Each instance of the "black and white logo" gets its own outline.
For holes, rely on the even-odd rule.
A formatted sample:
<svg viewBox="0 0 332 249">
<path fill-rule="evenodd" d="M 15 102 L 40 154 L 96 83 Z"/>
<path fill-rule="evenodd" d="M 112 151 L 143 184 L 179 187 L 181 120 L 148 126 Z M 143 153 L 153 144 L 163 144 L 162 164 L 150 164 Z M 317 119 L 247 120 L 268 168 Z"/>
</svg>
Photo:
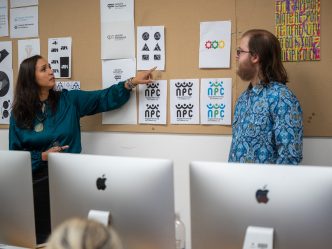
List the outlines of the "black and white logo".
<svg viewBox="0 0 332 249">
<path fill-rule="evenodd" d="M 105 190 L 107 186 L 106 187 L 106 183 L 107 177 L 106 179 L 105 174 L 101 175 L 103 176 L 97 178 L 96 182 L 96 186 L 98 190 Z"/>
<path fill-rule="evenodd" d="M 142 35 L 142 39 L 145 41 L 147 41 L 149 38 L 149 33 L 148 32 L 144 32 Z"/>
<path fill-rule="evenodd" d="M 154 35 L 155 40 L 160 40 L 161 36 L 160 32 L 156 32 Z"/>
</svg>

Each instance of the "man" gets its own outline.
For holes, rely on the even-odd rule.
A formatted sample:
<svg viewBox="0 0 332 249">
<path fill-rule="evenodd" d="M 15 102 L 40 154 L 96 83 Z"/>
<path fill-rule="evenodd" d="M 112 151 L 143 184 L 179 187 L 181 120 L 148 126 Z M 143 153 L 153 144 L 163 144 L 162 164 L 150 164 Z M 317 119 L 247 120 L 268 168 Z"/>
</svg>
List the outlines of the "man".
<svg viewBox="0 0 332 249">
<path fill-rule="evenodd" d="M 243 34 L 237 53 L 238 68 L 237 73 L 242 80 L 250 82 L 247 90 L 243 92 L 237 101 L 234 114 L 232 143 L 229 155 L 229 162 L 258 163 L 283 164 L 299 164 L 302 159 L 302 142 L 303 138 L 302 111 L 299 102 L 294 94 L 287 88 L 286 83 L 288 80 L 287 73 L 281 62 L 281 50 L 279 41 L 273 34 L 265 30 L 249 30 Z"/>
</svg>

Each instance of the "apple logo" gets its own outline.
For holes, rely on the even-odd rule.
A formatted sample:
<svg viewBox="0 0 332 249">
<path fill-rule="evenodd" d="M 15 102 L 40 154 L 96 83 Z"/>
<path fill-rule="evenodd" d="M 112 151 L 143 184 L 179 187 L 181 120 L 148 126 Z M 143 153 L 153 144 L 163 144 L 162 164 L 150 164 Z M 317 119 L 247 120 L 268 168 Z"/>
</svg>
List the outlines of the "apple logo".
<svg viewBox="0 0 332 249">
<path fill-rule="evenodd" d="M 256 199 L 258 203 L 262 203 L 266 204 L 269 200 L 267 196 L 267 195 L 269 191 L 269 190 L 266 189 L 267 185 L 266 185 L 262 188 L 264 189 L 258 189 L 256 192 Z"/>
<path fill-rule="evenodd" d="M 103 174 L 102 177 L 98 177 L 96 181 L 96 185 L 98 190 L 104 190 L 106 189 L 106 185 L 105 183 L 107 179 L 105 176 L 105 174 Z"/>
</svg>

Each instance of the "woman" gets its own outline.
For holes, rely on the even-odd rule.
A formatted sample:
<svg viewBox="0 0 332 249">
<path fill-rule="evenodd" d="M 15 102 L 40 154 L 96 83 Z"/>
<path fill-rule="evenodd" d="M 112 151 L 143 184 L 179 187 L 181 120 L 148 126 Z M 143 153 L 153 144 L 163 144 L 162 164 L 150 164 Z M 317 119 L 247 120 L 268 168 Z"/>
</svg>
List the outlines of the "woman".
<svg viewBox="0 0 332 249">
<path fill-rule="evenodd" d="M 77 218 L 71 218 L 58 226 L 54 231 L 50 237 L 47 244 L 46 249 L 83 249 L 81 248 L 90 249 L 122 249 L 123 247 L 119 237 L 116 232 L 112 228 L 108 228 L 102 224 L 96 221 L 92 220 Z"/>
<path fill-rule="evenodd" d="M 145 72 L 140 72 L 134 77 L 105 89 L 96 91 L 67 91 L 57 92 L 53 90 L 55 84 L 55 80 L 53 72 L 48 63 L 43 57 L 37 55 L 27 59 L 22 62 L 18 75 L 15 92 L 9 131 L 9 150 L 19 150 L 30 151 L 31 155 L 34 186 L 36 225 L 37 234 L 39 234 L 40 242 L 46 239 L 50 230 L 49 217 L 49 204 L 48 181 L 47 159 L 50 152 L 58 152 L 81 153 L 81 148 L 80 119 L 81 117 L 111 110 L 118 108 L 128 101 L 132 89 L 138 84 L 147 84 L 152 82 L 152 73 L 155 68 Z"/>
</svg>

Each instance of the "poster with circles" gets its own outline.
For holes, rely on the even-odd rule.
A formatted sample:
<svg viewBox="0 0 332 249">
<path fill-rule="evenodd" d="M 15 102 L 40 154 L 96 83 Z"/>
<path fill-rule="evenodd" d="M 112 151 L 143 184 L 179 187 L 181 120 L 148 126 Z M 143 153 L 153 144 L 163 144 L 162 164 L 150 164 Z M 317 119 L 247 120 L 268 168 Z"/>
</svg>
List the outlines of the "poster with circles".
<svg viewBox="0 0 332 249">
<path fill-rule="evenodd" d="M 147 70 L 157 66 L 157 70 L 165 70 L 165 47 L 164 26 L 141 26 L 137 28 L 137 70 Z"/>
<path fill-rule="evenodd" d="M 13 99 L 13 71 L 11 68 L 1 67 L 0 65 L 0 124 L 9 124 L 12 105 Z"/>
</svg>

